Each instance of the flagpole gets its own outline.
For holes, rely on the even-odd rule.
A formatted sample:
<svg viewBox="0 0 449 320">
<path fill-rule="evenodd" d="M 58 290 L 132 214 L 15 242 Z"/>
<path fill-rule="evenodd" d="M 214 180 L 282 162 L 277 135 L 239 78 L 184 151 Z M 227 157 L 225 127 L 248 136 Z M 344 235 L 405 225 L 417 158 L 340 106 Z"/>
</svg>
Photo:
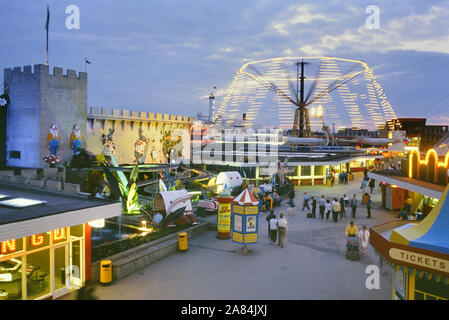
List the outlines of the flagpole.
<svg viewBox="0 0 449 320">
<path fill-rule="evenodd" d="M 46 30 L 46 65 L 50 64 L 49 63 L 48 59 L 49 53 L 48 55 L 49 41 L 49 20 L 50 14 L 49 9 L 49 5 L 47 5 L 47 13 Z"/>
</svg>

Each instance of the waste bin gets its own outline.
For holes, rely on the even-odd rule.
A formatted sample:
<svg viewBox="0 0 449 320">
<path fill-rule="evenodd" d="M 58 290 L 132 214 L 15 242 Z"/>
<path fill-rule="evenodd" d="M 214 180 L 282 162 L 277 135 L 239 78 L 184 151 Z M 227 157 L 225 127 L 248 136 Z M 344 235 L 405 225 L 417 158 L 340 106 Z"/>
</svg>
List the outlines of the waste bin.
<svg viewBox="0 0 449 320">
<path fill-rule="evenodd" d="M 100 283 L 103 285 L 107 285 L 111 284 L 112 280 L 112 261 L 110 260 L 102 260 L 100 263 Z"/>
<path fill-rule="evenodd" d="M 185 232 L 181 232 L 179 233 L 178 234 L 178 250 L 182 252 L 184 252 L 188 250 L 188 244 L 187 233 Z"/>
<path fill-rule="evenodd" d="M 348 173 L 348 180 L 353 180 L 353 174 L 352 173 Z"/>
<path fill-rule="evenodd" d="M 326 185 L 329 187 L 331 187 L 332 183 L 331 179 L 328 178 L 326 182 Z"/>
</svg>

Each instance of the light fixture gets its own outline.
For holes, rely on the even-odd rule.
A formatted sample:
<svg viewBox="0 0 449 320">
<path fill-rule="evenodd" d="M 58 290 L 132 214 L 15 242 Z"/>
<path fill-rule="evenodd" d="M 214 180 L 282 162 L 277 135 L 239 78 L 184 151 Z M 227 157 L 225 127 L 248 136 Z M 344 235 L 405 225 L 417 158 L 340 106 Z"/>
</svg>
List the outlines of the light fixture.
<svg viewBox="0 0 449 320">
<path fill-rule="evenodd" d="M 100 220 L 96 220 L 89 222 L 88 221 L 88 225 L 94 228 L 103 228 L 105 225 L 105 219 L 98 219 Z"/>
</svg>

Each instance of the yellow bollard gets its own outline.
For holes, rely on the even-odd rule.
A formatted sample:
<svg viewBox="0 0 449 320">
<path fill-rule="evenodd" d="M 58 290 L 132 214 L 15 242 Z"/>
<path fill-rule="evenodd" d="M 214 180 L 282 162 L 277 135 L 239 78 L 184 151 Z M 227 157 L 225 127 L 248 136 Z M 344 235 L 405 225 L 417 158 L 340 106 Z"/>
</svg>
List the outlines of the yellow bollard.
<svg viewBox="0 0 449 320">
<path fill-rule="evenodd" d="M 100 263 L 100 283 L 103 285 L 110 285 L 112 281 L 112 261 L 110 260 L 102 260 Z"/>
<path fill-rule="evenodd" d="M 187 233 L 185 232 L 182 232 L 178 233 L 178 251 L 184 252 L 188 250 L 188 244 Z"/>
</svg>

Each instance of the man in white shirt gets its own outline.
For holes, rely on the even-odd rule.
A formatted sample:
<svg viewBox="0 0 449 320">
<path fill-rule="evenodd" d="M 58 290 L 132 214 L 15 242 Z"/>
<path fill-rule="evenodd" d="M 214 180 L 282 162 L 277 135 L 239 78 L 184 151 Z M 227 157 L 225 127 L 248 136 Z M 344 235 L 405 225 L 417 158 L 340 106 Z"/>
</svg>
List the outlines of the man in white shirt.
<svg viewBox="0 0 449 320">
<path fill-rule="evenodd" d="M 320 199 L 318 201 L 319 210 L 321 219 L 324 219 L 325 207 L 326 202 L 325 197 L 323 194 Z"/>
<path fill-rule="evenodd" d="M 284 246 L 284 242 L 286 235 L 288 222 L 287 221 L 284 217 L 284 213 L 282 211 L 280 214 L 280 217 L 277 223 L 278 227 L 279 239 L 279 244 L 282 249 Z"/>
<path fill-rule="evenodd" d="M 270 238 L 272 242 L 272 243 L 276 243 L 277 234 L 278 230 L 278 225 L 277 227 L 278 221 L 275 214 L 274 217 L 270 219 Z"/>
<path fill-rule="evenodd" d="M 361 247 L 362 255 L 365 255 L 366 249 L 368 245 L 369 241 L 370 234 L 365 225 L 364 227 L 363 225 L 362 230 L 359 234 L 359 236 Z"/>
</svg>

